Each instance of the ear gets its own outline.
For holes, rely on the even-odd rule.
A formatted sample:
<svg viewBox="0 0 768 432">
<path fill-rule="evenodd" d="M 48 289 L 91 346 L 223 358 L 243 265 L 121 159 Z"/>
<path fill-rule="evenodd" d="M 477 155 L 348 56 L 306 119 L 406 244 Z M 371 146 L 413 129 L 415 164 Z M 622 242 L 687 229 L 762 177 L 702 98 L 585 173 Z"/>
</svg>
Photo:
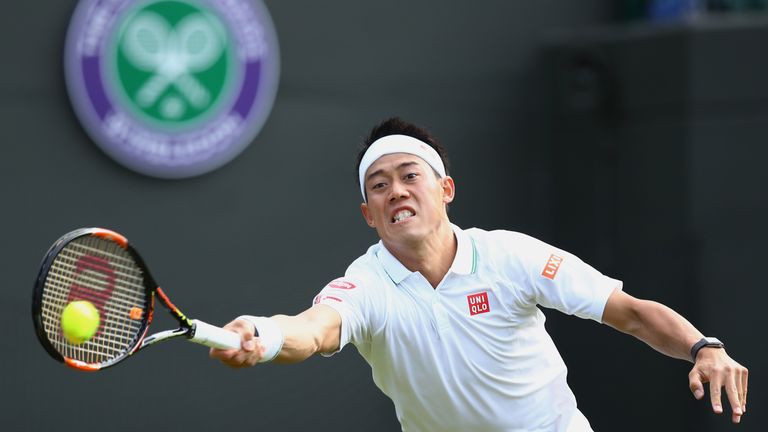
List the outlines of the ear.
<svg viewBox="0 0 768 432">
<path fill-rule="evenodd" d="M 453 178 L 449 176 L 447 176 L 440 179 L 441 185 L 443 192 L 443 203 L 447 204 L 451 203 L 455 197 L 455 184 Z"/>
<path fill-rule="evenodd" d="M 362 203 L 360 206 L 361 211 L 364 218 L 368 226 L 372 228 L 375 228 L 375 224 L 372 216 L 368 207 L 367 203 Z"/>
</svg>

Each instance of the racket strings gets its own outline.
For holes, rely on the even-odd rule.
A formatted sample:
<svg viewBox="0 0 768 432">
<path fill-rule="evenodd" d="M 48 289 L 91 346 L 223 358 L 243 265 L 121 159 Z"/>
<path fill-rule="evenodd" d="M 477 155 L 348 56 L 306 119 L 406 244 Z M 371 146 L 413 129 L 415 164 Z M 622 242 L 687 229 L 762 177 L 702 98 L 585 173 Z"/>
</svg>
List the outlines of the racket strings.
<svg viewBox="0 0 768 432">
<path fill-rule="evenodd" d="M 44 327 L 49 340 L 57 351 L 66 357 L 92 364 L 106 363 L 131 351 L 138 341 L 150 300 L 145 289 L 142 271 L 129 253 L 114 242 L 93 236 L 84 236 L 70 242 L 55 258 L 46 278 L 42 298 L 42 314 Z M 64 307 L 74 300 L 89 300 L 100 312 L 100 324 L 96 334 L 90 340 L 78 345 L 72 344 L 61 334 L 60 319 Z M 137 308 L 142 312 L 138 317 L 136 313 Z"/>
</svg>

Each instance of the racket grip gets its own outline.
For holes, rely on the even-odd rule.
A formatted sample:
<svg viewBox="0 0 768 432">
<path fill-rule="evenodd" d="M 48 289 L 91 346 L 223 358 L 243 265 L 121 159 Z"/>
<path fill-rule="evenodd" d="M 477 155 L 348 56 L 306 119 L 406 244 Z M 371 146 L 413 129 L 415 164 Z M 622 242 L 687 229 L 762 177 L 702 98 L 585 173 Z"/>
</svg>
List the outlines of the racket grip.
<svg viewBox="0 0 768 432">
<path fill-rule="evenodd" d="M 195 318 L 192 322 L 192 329 L 189 335 L 190 341 L 210 347 L 221 349 L 241 349 L 241 338 L 239 334 L 216 326 L 211 325 Z"/>
</svg>

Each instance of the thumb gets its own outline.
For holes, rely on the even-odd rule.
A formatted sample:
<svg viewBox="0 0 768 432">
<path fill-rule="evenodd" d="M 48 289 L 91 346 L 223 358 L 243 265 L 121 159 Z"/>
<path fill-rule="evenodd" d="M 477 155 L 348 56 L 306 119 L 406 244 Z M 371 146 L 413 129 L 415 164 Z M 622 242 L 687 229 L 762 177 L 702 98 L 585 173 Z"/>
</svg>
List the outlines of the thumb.
<svg viewBox="0 0 768 432">
<path fill-rule="evenodd" d="M 693 394 L 696 399 L 699 400 L 704 396 L 704 389 L 702 381 L 698 371 L 694 368 L 689 375 L 689 387 Z"/>
<path fill-rule="evenodd" d="M 242 345 L 242 349 L 249 352 L 254 351 L 256 347 L 256 341 L 253 339 L 246 339 L 248 340 L 243 340 Z"/>
<path fill-rule="evenodd" d="M 243 332 L 242 335 L 242 341 L 241 346 L 244 351 L 254 351 L 256 347 L 256 342 L 253 333 L 249 332 Z"/>
</svg>

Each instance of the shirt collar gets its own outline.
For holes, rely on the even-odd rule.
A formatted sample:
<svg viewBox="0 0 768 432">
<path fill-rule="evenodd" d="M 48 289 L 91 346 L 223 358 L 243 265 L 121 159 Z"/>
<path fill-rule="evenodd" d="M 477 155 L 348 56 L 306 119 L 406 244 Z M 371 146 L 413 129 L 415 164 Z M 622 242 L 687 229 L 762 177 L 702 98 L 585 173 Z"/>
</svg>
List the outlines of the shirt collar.
<svg viewBox="0 0 768 432">
<path fill-rule="evenodd" d="M 476 253 L 474 241 L 458 226 L 451 224 L 455 236 L 457 240 L 457 252 L 449 271 L 459 274 L 466 275 L 474 273 L 476 268 Z M 379 249 L 376 253 L 377 258 L 382 265 L 385 271 L 395 284 L 399 284 L 405 279 L 413 273 L 402 264 L 397 258 L 392 255 L 384 245 L 382 241 L 379 241 Z"/>
<path fill-rule="evenodd" d="M 474 241 L 466 232 L 456 225 L 452 224 L 453 230 L 457 239 L 457 252 L 451 267 L 449 271 L 459 274 L 466 275 L 474 273 L 476 268 L 476 250 Z"/>
</svg>

